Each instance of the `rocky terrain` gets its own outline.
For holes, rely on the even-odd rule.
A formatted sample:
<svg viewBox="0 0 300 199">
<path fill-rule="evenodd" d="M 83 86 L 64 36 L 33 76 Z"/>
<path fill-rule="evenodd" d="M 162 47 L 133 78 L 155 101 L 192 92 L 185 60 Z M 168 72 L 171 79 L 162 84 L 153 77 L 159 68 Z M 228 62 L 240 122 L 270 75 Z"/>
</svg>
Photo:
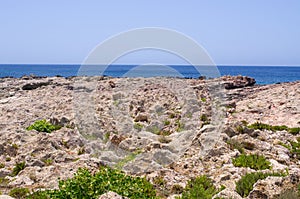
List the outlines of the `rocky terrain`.
<svg viewBox="0 0 300 199">
<path fill-rule="evenodd" d="M 227 76 L 216 79 L 141 78 L 79 77 L 65 78 L 61 77 L 40 77 L 28 76 L 20 78 L 0 78 L 0 189 L 3 194 L 8 194 L 10 190 L 16 187 L 24 187 L 31 191 L 39 189 L 54 189 L 58 187 L 58 178 L 63 179 L 71 178 L 79 168 L 87 168 L 91 171 L 97 171 L 99 167 L 106 165 L 123 171 L 132 176 L 144 176 L 155 185 L 160 198 L 174 198 L 181 193 L 174 191 L 174 187 L 185 187 L 189 179 L 206 174 L 220 191 L 214 198 L 243 198 L 236 190 L 236 184 L 246 173 L 257 172 L 251 167 L 236 167 L 232 161 L 243 153 L 263 155 L 270 163 L 271 167 L 261 172 L 286 172 L 286 176 L 276 177 L 270 176 L 255 183 L 247 198 L 275 198 L 286 190 L 297 189 L 300 177 L 299 149 L 293 147 L 291 143 L 299 143 L 298 135 L 290 132 L 289 128 L 300 127 L 300 81 L 270 85 L 255 85 L 255 79 L 239 76 L 233 77 Z M 43 119 L 63 128 L 49 133 L 25 129 L 36 122 Z M 253 129 L 249 125 L 257 122 L 272 125 L 287 126 L 286 129 L 273 130 L 269 129 Z M 15 166 L 24 163 L 19 172 L 12 176 Z M 110 192 L 111 196 L 102 196 L 99 198 L 122 198 L 116 194 Z"/>
</svg>

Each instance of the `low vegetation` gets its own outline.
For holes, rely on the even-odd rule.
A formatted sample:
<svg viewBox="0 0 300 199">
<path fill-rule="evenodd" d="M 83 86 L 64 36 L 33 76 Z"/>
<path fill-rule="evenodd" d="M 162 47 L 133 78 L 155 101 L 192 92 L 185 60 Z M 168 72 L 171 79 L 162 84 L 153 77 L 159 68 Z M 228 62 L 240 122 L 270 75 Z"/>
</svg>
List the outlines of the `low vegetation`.
<svg viewBox="0 0 300 199">
<path fill-rule="evenodd" d="M 78 198 L 95 199 L 106 192 L 111 191 L 118 193 L 120 195 L 134 199 L 144 199 L 148 198 L 153 199 L 157 198 L 156 196 L 156 192 L 152 184 L 144 178 L 138 177 L 132 177 L 125 174 L 120 171 L 116 170 L 106 167 L 102 167 L 97 173 L 93 174 L 86 169 L 79 169 L 73 178 L 61 181 L 59 181 L 59 190 L 53 190 L 39 191 L 35 192 L 27 197 L 30 199 L 43 198 L 54 198 L 58 199 L 73 198 Z"/>
<path fill-rule="evenodd" d="M 240 156 L 232 160 L 232 163 L 237 167 L 248 167 L 252 169 L 259 170 L 269 169 L 271 168 L 270 164 L 271 164 L 264 156 L 255 154 L 245 155 L 247 154 L 241 154 Z"/>
<path fill-rule="evenodd" d="M 21 170 L 22 171 L 25 167 L 25 162 L 19 162 L 21 163 L 16 163 L 15 167 L 14 167 L 12 172 L 11 175 L 12 176 L 17 176 Z"/>
<path fill-rule="evenodd" d="M 249 194 L 253 189 L 253 185 L 259 180 L 261 180 L 266 178 L 269 176 L 277 176 L 282 177 L 288 175 L 284 172 L 276 173 L 269 173 L 256 172 L 252 173 L 248 173 L 241 178 L 237 183 L 236 181 L 236 189 L 237 193 L 243 197 L 247 197 Z"/>
<path fill-rule="evenodd" d="M 200 199 L 198 198 L 205 199 L 211 199 L 214 195 L 218 193 L 218 191 L 216 187 L 213 184 L 211 179 L 204 175 L 203 175 L 189 181 L 183 192 L 181 197 L 177 197 L 177 199 Z"/>
<path fill-rule="evenodd" d="M 267 124 L 262 123 L 260 122 L 256 122 L 256 123 L 249 125 L 248 124 L 248 128 L 254 129 L 265 130 L 277 131 L 281 131 L 285 130 L 294 135 L 299 134 L 300 130 L 300 127 L 290 128 L 284 125 L 278 126 L 274 126 Z"/>
<path fill-rule="evenodd" d="M 39 120 L 37 121 L 33 124 L 26 128 L 26 130 L 35 130 L 41 132 L 51 133 L 53 131 L 58 130 L 62 127 L 61 126 L 50 124 L 52 123 L 45 121 L 47 120 Z"/>
<path fill-rule="evenodd" d="M 26 198 L 26 197 L 30 192 L 28 188 L 13 188 L 11 191 L 10 189 L 9 196 L 11 196 L 15 198 L 21 199 Z"/>
</svg>

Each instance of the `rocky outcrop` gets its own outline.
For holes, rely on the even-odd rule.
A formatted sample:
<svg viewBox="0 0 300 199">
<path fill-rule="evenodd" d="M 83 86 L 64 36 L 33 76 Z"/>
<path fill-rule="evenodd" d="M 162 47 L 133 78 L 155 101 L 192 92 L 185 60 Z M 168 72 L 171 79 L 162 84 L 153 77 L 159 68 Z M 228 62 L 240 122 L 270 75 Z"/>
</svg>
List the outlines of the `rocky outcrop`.
<svg viewBox="0 0 300 199">
<path fill-rule="evenodd" d="M 0 177 L 5 183 L 0 185 L 0 191 L 6 195 L 12 187 L 24 187 L 34 190 L 41 187 L 54 189 L 58 187 L 57 178 L 64 179 L 72 177 L 79 167 L 83 167 L 95 172 L 102 164 L 121 168 L 129 174 L 144 176 L 170 199 L 179 194 L 186 185 L 188 180 L 200 175 L 208 175 L 217 187 L 225 186 L 227 188 L 213 197 L 241 198 L 235 190 L 235 184 L 244 174 L 256 171 L 250 168 L 234 167 L 232 159 L 239 156 L 242 148 L 244 153 L 264 155 L 270 162 L 272 169 L 267 171 L 290 171 L 287 177 L 271 177 L 257 182 L 248 198 L 276 197 L 285 187 L 292 187 L 298 185 L 300 176 L 298 159 L 290 148 L 290 141 L 297 142 L 297 136 L 284 131 L 255 130 L 245 127 L 245 122 L 252 123 L 259 121 L 274 125 L 286 125 L 290 127 L 299 127 L 300 117 L 299 107 L 300 91 L 300 82 L 260 86 L 252 86 L 256 81 L 247 77 L 237 77 L 224 77 L 212 80 L 201 79 L 129 78 L 91 77 L 83 78 L 69 78 L 55 77 L 39 78 L 29 77 L 0 79 L 0 164 Z M 48 133 L 25 130 L 28 126 L 41 119 L 45 119 L 55 125 L 62 126 L 59 130 Z M 11 175 L 15 165 L 25 162 L 24 168 L 15 176 Z M 122 197 L 110 192 L 99 197 L 105 198 Z"/>
</svg>

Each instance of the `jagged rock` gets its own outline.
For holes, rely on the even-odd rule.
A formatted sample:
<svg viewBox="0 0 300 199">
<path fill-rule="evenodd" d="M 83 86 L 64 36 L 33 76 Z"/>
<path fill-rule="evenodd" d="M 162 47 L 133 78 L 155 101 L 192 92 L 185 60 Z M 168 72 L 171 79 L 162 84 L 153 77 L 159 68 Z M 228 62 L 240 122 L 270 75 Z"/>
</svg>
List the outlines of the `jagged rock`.
<svg viewBox="0 0 300 199">
<path fill-rule="evenodd" d="M 29 83 L 22 86 L 22 89 L 25 90 L 33 90 L 43 86 L 47 86 L 50 85 L 51 82 L 37 82 L 33 83 Z"/>
<path fill-rule="evenodd" d="M 98 197 L 100 198 L 97 199 L 129 199 L 129 198 L 121 196 L 118 194 L 114 192 L 110 191 L 106 193 Z"/>
<path fill-rule="evenodd" d="M 232 190 L 226 189 L 225 189 L 221 191 L 212 198 L 214 199 L 218 198 L 222 198 L 226 199 L 224 198 L 237 199 L 242 199 L 242 197 L 236 192 Z"/>
<path fill-rule="evenodd" d="M 137 122 L 148 122 L 148 116 L 145 114 L 139 113 L 136 117 L 134 121 Z"/>
<path fill-rule="evenodd" d="M 253 86 L 256 82 L 254 78 L 252 78 L 244 76 L 225 76 L 223 77 L 225 89 L 229 89 L 242 88 L 248 86 Z"/>
<path fill-rule="evenodd" d="M 0 199 L 15 199 L 13 197 L 6 195 L 0 195 Z"/>
</svg>

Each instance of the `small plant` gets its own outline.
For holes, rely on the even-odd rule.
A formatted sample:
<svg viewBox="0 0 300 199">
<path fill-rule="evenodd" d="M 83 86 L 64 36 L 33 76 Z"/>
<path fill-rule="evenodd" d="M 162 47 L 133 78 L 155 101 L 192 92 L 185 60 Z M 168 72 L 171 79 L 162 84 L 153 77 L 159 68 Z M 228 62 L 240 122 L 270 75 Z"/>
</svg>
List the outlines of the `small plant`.
<svg viewBox="0 0 300 199">
<path fill-rule="evenodd" d="M 296 127 L 294 128 L 289 128 L 288 131 L 290 133 L 294 135 L 295 135 L 299 134 L 300 130 L 300 127 Z"/>
<path fill-rule="evenodd" d="M 300 142 L 289 141 L 291 146 L 290 149 L 289 149 L 292 154 L 295 158 L 300 159 Z"/>
<path fill-rule="evenodd" d="M 232 160 L 234 166 L 239 167 L 250 167 L 251 169 L 260 170 L 269 169 L 271 168 L 269 160 L 268 162 L 265 157 L 260 155 L 254 154 L 249 155 L 243 154 L 240 155 L 240 156 Z"/>
<path fill-rule="evenodd" d="M 207 101 L 205 97 L 202 97 L 201 100 L 202 102 L 206 102 Z"/>
<path fill-rule="evenodd" d="M 11 161 L 11 157 L 8 156 L 4 159 L 8 162 Z"/>
<path fill-rule="evenodd" d="M 180 132 L 184 130 L 184 124 L 179 121 L 181 120 L 177 120 L 175 124 L 176 124 L 177 128 L 176 129 L 177 132 Z"/>
<path fill-rule="evenodd" d="M 165 120 L 164 123 L 165 127 L 166 126 L 170 125 L 170 121 L 169 120 Z"/>
<path fill-rule="evenodd" d="M 85 153 L 85 148 L 84 147 L 80 147 L 78 150 L 78 155 L 81 155 Z"/>
<path fill-rule="evenodd" d="M 280 173 L 269 173 L 255 172 L 253 173 L 248 173 L 241 178 L 237 183 L 236 181 L 236 189 L 237 193 L 243 197 L 247 197 L 249 194 L 253 189 L 253 185 L 259 180 L 261 180 L 266 178 L 269 176 L 274 176 L 283 177 L 287 175 L 287 174 L 282 172 Z"/>
<path fill-rule="evenodd" d="M 43 162 L 44 162 L 46 166 L 48 166 L 52 165 L 53 161 L 53 160 L 48 158 L 48 159 L 43 160 Z"/>
<path fill-rule="evenodd" d="M 228 139 L 230 140 L 226 140 L 228 141 L 226 142 L 229 146 L 231 150 L 236 149 L 241 153 L 244 153 L 244 149 L 243 145 L 239 142 L 233 139 Z"/>
<path fill-rule="evenodd" d="M 26 128 L 26 130 L 35 130 L 39 132 L 43 132 L 50 133 L 53 131 L 58 130 L 62 127 L 61 126 L 50 124 L 52 123 L 45 121 L 47 120 L 39 120 L 37 121 L 33 124 Z"/>
<path fill-rule="evenodd" d="M 0 169 L 5 167 L 5 164 L 4 163 L 0 163 Z"/>
<path fill-rule="evenodd" d="M 200 117 L 200 121 L 204 122 L 208 121 L 208 116 L 206 114 L 202 114 Z"/>
<path fill-rule="evenodd" d="M 204 175 L 203 175 L 189 181 L 183 192 L 181 197 L 176 197 L 179 199 L 211 199 L 218 191 L 211 181 L 211 179 Z"/>
<path fill-rule="evenodd" d="M 104 135 L 104 143 L 107 143 L 109 139 L 110 135 L 110 132 L 106 132 Z"/>
<path fill-rule="evenodd" d="M 136 130 L 141 131 L 144 126 L 142 125 L 144 124 L 138 123 L 134 123 L 134 129 L 138 129 Z"/>
<path fill-rule="evenodd" d="M 10 190 L 9 195 L 10 196 L 20 199 L 26 198 L 26 197 L 30 192 L 28 188 L 12 188 L 14 189 Z"/>
<path fill-rule="evenodd" d="M 15 167 L 14 167 L 12 172 L 11 175 L 12 177 L 13 175 L 13 177 L 18 175 L 20 171 L 22 171 L 25 167 L 25 162 L 19 162 L 21 163 L 16 163 Z"/>
</svg>

